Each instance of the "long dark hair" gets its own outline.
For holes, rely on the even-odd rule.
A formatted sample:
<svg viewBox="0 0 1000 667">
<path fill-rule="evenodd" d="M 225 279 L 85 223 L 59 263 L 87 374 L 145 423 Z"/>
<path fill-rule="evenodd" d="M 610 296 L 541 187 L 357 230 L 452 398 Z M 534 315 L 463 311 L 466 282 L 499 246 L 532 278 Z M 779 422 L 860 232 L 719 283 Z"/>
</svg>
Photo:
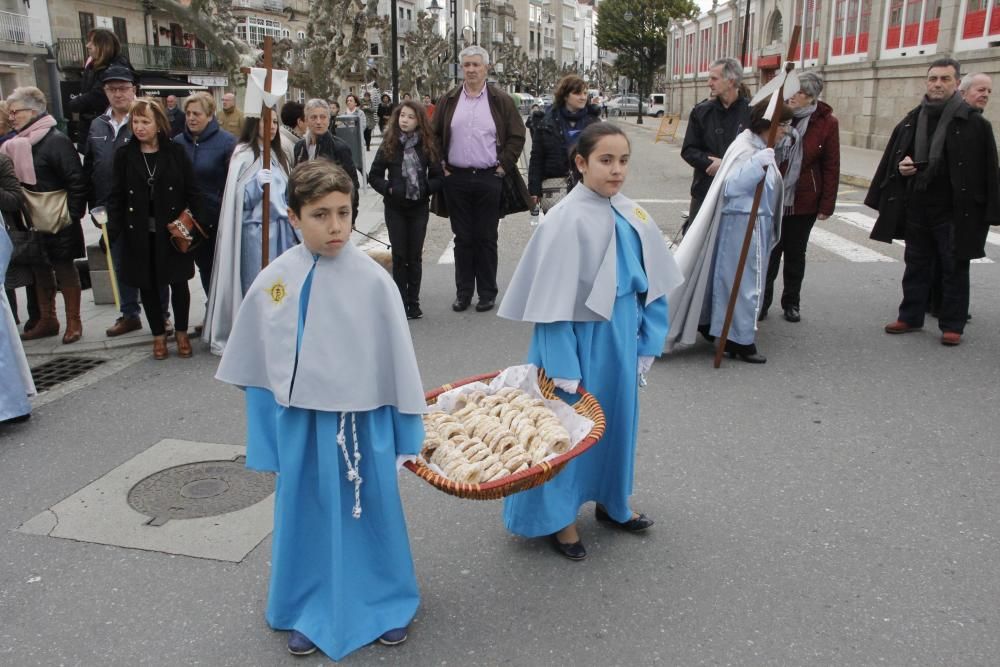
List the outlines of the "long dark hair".
<svg viewBox="0 0 1000 667">
<path fill-rule="evenodd" d="M 386 158 L 392 159 L 398 150 L 400 130 L 398 123 L 400 113 L 403 108 L 411 109 L 417 117 L 417 126 L 416 130 L 427 159 L 429 163 L 436 163 L 441 159 L 435 136 L 430 127 L 426 114 L 425 107 L 419 102 L 408 100 L 400 103 L 393 111 L 386 125 L 384 137 L 381 148 Z"/>
<path fill-rule="evenodd" d="M 120 42 L 116 34 L 110 30 L 103 28 L 97 28 L 90 31 L 87 36 L 87 40 L 92 42 L 97 48 L 98 55 L 92 63 L 93 70 L 97 70 L 107 67 L 113 59 L 120 55 L 121 51 L 121 47 Z"/>
<path fill-rule="evenodd" d="M 249 146 L 253 153 L 255 159 L 260 158 L 262 153 L 258 140 L 263 138 L 260 132 L 261 118 L 247 117 L 244 122 L 238 142 Z M 287 175 L 290 171 L 284 151 L 281 144 L 280 122 L 279 129 L 270 143 L 272 157 L 276 158 Z M 277 113 L 272 109 L 272 119 L 277 119 Z M 262 165 L 266 169 L 271 167 L 268 165 Z"/>
</svg>

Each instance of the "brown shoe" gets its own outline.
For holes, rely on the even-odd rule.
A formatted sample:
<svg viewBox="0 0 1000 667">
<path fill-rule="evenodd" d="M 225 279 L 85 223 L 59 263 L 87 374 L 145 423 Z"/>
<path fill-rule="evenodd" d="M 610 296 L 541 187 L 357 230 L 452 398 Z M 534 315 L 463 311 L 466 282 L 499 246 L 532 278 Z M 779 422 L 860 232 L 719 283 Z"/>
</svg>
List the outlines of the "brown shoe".
<svg viewBox="0 0 1000 667">
<path fill-rule="evenodd" d="M 21 341 L 27 341 L 59 335 L 60 324 L 56 314 L 56 289 L 49 287 L 35 286 L 40 316 L 34 326 L 20 334 Z"/>
<path fill-rule="evenodd" d="M 153 357 L 157 360 L 165 360 L 168 356 L 168 350 L 166 342 L 166 338 L 165 334 L 160 336 L 154 336 L 153 347 Z"/>
<path fill-rule="evenodd" d="M 78 286 L 64 286 L 62 289 L 67 323 L 63 338 L 62 340 L 63 344 L 71 344 L 79 341 L 82 336 L 82 324 L 80 316 L 81 298 L 82 300 L 81 288 Z"/>
<path fill-rule="evenodd" d="M 188 332 L 176 331 L 175 334 L 178 356 L 182 358 L 189 358 L 192 356 L 193 352 L 189 337 L 187 333 Z"/>
<path fill-rule="evenodd" d="M 43 338 L 57 336 L 60 330 L 60 322 L 56 319 L 43 317 L 30 329 L 20 334 L 21 341 L 28 341 Z"/>
<path fill-rule="evenodd" d="M 941 342 L 942 344 L 948 346 L 958 346 L 961 341 L 961 333 L 951 331 L 947 331 L 942 333 Z"/>
<path fill-rule="evenodd" d="M 886 333 L 893 334 L 902 334 L 920 330 L 923 327 L 914 327 L 907 323 L 900 320 L 897 320 L 889 324 L 885 325 L 884 329 Z"/>
<path fill-rule="evenodd" d="M 106 337 L 115 337 L 129 333 L 138 330 L 142 329 L 142 324 L 139 318 L 135 317 L 119 317 L 114 324 L 106 330 Z"/>
</svg>

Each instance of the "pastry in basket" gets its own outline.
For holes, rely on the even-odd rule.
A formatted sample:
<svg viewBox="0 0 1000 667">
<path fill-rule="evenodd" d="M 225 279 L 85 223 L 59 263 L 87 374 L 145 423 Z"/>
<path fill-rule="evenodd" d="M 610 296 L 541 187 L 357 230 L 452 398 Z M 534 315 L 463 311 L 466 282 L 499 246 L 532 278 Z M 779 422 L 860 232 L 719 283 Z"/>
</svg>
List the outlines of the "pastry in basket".
<svg viewBox="0 0 1000 667">
<path fill-rule="evenodd" d="M 608 511 L 601 515 L 627 530 L 644 529 L 652 523 L 631 511 L 630 501 L 638 426 L 638 382 L 641 357 L 655 357 L 663 351 L 667 333 L 667 294 L 684 281 L 659 227 L 646 211 L 619 192 L 628 170 L 629 141 L 620 128 L 608 123 L 593 123 L 579 135 L 574 163 L 583 177 L 531 236 L 506 291 L 497 315 L 510 320 L 531 323 L 534 327 L 529 359 L 567 392 L 579 383 L 598 400 L 605 414 L 607 427 L 601 442 L 567 463 L 567 470 L 542 485 L 505 498 L 504 522 L 509 531 L 527 537 L 554 535 L 561 554 L 578 559 L 586 554 L 575 528 L 580 506 L 594 500 Z M 717 218 L 699 216 L 688 235 L 699 229 L 699 223 L 726 225 Z M 704 302 L 695 300 L 690 309 L 696 319 Z M 706 233 L 691 238 L 723 239 L 721 230 L 718 236 Z M 733 163 L 729 151 L 719 173 Z M 670 318 L 683 327 L 683 318 Z"/>
</svg>

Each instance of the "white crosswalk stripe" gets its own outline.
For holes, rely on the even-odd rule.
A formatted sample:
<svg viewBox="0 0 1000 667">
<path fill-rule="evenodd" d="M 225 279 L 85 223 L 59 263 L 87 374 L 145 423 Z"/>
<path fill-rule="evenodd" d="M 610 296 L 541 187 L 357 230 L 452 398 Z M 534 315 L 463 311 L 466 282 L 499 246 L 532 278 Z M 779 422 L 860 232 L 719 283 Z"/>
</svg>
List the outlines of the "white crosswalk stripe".
<svg viewBox="0 0 1000 667">
<path fill-rule="evenodd" d="M 370 250 L 384 250 L 389 243 L 389 239 L 387 231 L 384 231 L 376 235 L 374 239 L 368 238 L 359 234 L 355 239 L 359 241 L 358 248 L 363 251 L 366 252 Z"/>
<path fill-rule="evenodd" d="M 856 211 L 839 211 L 832 217 L 843 221 L 848 224 L 870 233 L 875 223 L 875 217 Z M 996 245 L 1000 245 L 1000 234 L 989 232 L 987 236 L 987 242 Z M 981 264 L 993 264 L 993 260 L 988 257 L 984 257 L 978 259 L 972 260 L 972 263 Z M 896 238 L 892 243 L 905 248 L 905 242 Z M 842 205 L 838 201 L 838 210 Z M 813 235 L 818 230 L 814 228 Z"/>
<path fill-rule="evenodd" d="M 454 239 L 452 238 L 449 242 L 446 248 L 438 260 L 437 264 L 454 264 Z"/>
<path fill-rule="evenodd" d="M 895 262 L 895 259 L 835 234 L 819 227 L 814 227 L 811 232 L 809 242 L 821 248 L 853 262 Z"/>
</svg>

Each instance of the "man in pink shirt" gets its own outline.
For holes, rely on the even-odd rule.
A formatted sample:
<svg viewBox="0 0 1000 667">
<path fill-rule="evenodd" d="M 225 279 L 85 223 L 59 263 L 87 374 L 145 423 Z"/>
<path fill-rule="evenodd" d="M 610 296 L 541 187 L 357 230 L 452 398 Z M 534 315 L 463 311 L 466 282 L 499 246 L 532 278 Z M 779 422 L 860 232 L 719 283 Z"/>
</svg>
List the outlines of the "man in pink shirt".
<svg viewBox="0 0 1000 667">
<path fill-rule="evenodd" d="M 498 87 L 486 83 L 490 54 L 480 46 L 470 46 L 459 54 L 465 82 L 439 99 L 432 121 L 445 160 L 443 193 L 435 196 L 432 209 L 436 214 L 450 218 L 455 240 L 456 301 L 452 304 L 453 311 L 460 312 L 469 308 L 474 292 L 479 298 L 475 308 L 479 312 L 490 311 L 494 306 L 498 291 L 496 280 L 498 261 L 498 228 L 500 216 L 529 210 L 529 194 L 516 164 L 525 143 L 526 129 L 513 99 Z"/>
</svg>

